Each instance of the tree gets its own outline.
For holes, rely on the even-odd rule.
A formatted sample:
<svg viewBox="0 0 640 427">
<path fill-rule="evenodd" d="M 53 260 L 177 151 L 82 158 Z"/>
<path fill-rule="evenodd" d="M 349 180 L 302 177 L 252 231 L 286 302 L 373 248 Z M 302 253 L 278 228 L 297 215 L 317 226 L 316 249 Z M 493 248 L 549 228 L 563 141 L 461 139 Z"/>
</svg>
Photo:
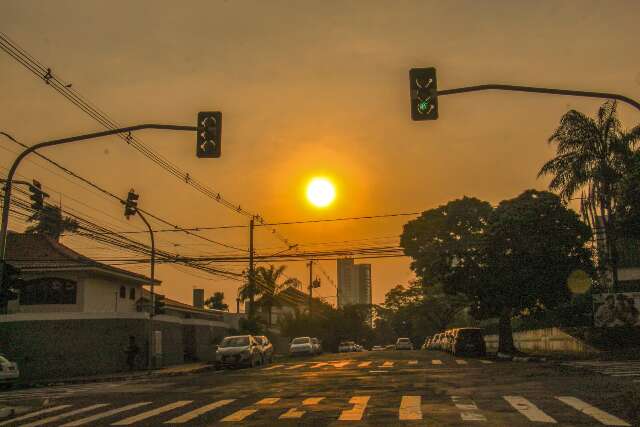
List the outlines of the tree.
<svg viewBox="0 0 640 427">
<path fill-rule="evenodd" d="M 279 292 L 291 286 L 296 287 L 300 287 L 300 280 L 288 277 L 280 283 L 279 282 L 283 276 L 287 266 L 282 265 L 276 268 L 273 264 L 267 268 L 262 266 L 257 267 L 254 275 L 255 287 L 254 296 L 260 296 L 260 300 L 256 304 L 266 308 L 268 312 L 267 324 L 271 327 L 272 321 L 272 311 L 273 307 L 280 306 L 282 302 L 278 295 Z M 240 290 L 240 298 L 244 300 L 249 299 L 251 291 L 248 281 Z"/>
<path fill-rule="evenodd" d="M 58 241 L 61 234 L 67 231 L 76 231 L 80 225 L 75 219 L 67 217 L 63 217 L 61 211 L 60 207 L 52 205 L 44 205 L 43 208 L 33 213 L 28 219 L 29 222 L 35 222 L 35 224 L 28 227 L 25 231 L 25 233 L 36 234 L 42 234 L 50 237 Z"/>
<path fill-rule="evenodd" d="M 634 157 L 632 165 L 625 174 L 620 183 L 619 190 L 619 202 L 617 208 L 617 227 L 621 235 L 625 235 L 636 239 L 640 239 L 640 197 L 637 196 L 640 194 L 640 152 L 636 152 Z"/>
<path fill-rule="evenodd" d="M 499 351 L 509 353 L 514 350 L 511 323 L 512 317 L 520 313 L 554 308 L 568 301 L 571 294 L 566 283 L 571 273 L 580 269 L 591 273 L 591 252 L 585 247 L 590 238 L 590 229 L 575 213 L 564 206 L 560 198 L 552 193 L 529 190 L 514 199 L 502 201 L 490 217 L 483 238 L 482 276 L 473 294 L 474 302 L 474 314 L 480 318 L 499 317 L 500 321 Z"/>
<path fill-rule="evenodd" d="M 566 202 L 579 192 L 583 195 L 582 214 L 594 231 L 602 227 L 605 235 L 605 250 L 601 252 L 602 265 L 610 270 L 614 289 L 618 286 L 617 263 L 618 259 L 616 242 L 618 235 L 615 225 L 616 206 L 618 201 L 616 197 L 616 189 L 630 164 L 633 146 L 640 140 L 640 125 L 627 132 L 623 130 L 621 124 L 616 115 L 617 105 L 615 101 L 607 101 L 599 109 L 595 120 L 575 110 L 570 110 L 561 118 L 560 125 L 549 138 L 550 143 L 557 143 L 557 156 L 544 164 L 540 170 L 538 176 L 551 175 L 549 189 L 559 192 L 561 198 Z"/>
<path fill-rule="evenodd" d="M 205 307 L 209 309 L 228 311 L 228 304 L 224 303 L 224 292 L 216 292 L 204 302 Z"/>
</svg>

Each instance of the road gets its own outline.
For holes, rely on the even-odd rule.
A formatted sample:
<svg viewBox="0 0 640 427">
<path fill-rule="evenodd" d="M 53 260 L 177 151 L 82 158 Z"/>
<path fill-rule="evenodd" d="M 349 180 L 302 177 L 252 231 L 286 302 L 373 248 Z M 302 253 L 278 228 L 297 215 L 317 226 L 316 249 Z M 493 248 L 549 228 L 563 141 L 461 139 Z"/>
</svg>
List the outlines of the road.
<svg viewBox="0 0 640 427">
<path fill-rule="evenodd" d="M 549 363 L 520 363 L 471 358 L 454 358 L 447 354 L 429 351 L 386 351 L 342 354 L 326 354 L 312 358 L 290 359 L 261 368 L 206 372 L 194 375 L 41 389 L 17 390 L 0 393 L 0 401 L 13 405 L 32 406 L 31 410 L 17 419 L 0 422 L 0 426 L 155 426 L 167 424 L 199 425 L 311 425 L 316 426 L 367 425 L 377 426 L 414 425 L 449 426 L 481 424 L 492 426 L 524 426 L 552 423 L 569 426 L 624 425 L 639 425 L 637 416 L 629 413 L 628 393 L 638 384 L 622 379 Z"/>
</svg>

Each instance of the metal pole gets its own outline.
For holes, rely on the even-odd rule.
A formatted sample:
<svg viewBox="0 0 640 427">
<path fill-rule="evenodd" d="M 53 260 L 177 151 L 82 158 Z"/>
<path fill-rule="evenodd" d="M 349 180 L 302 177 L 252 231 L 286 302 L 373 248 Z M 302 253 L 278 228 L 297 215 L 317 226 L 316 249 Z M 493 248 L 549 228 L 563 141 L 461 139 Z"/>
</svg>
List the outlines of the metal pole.
<svg viewBox="0 0 640 427">
<path fill-rule="evenodd" d="M 311 319 L 312 315 L 312 310 L 313 290 L 313 259 L 311 259 L 309 263 L 309 316 Z"/>
<path fill-rule="evenodd" d="M 20 163 L 26 156 L 38 149 L 75 142 L 98 138 L 100 137 L 146 129 L 156 129 L 186 131 L 197 131 L 198 127 L 192 126 L 169 125 L 155 124 L 143 124 L 139 125 L 70 137 L 47 141 L 29 147 L 22 151 L 14 161 L 8 173 L 4 189 L 2 217 L 2 222 L 0 228 L 0 267 L 0 281 L 4 275 L 4 266 L 6 259 L 6 242 L 8 227 L 9 211 L 13 177 Z M 0 286 L 4 287 L 5 283 L 0 283 Z"/>
<path fill-rule="evenodd" d="M 249 253 L 249 307 L 248 314 L 249 318 L 253 317 L 254 311 L 255 287 L 254 254 L 254 218 L 252 217 L 250 221 L 250 230 Z"/>
<path fill-rule="evenodd" d="M 538 93 L 584 97 L 608 99 L 615 99 L 626 103 L 640 110 L 640 103 L 628 97 L 619 94 L 600 92 L 572 90 L 513 85 L 499 84 L 486 84 L 481 85 L 457 88 L 437 91 L 438 96 L 488 90 L 495 90 L 514 91 L 534 93 Z"/>
<path fill-rule="evenodd" d="M 150 295 L 150 303 L 151 303 L 149 319 L 149 327 L 150 331 L 149 340 L 149 368 L 153 368 L 155 359 L 153 354 L 154 350 L 153 341 L 153 318 L 155 314 L 155 295 L 154 291 L 155 277 L 155 246 L 154 233 L 151 226 L 145 217 L 140 211 L 136 209 L 136 212 L 143 221 L 149 230 L 151 242 L 151 263 L 150 268 L 151 272 Z"/>
</svg>

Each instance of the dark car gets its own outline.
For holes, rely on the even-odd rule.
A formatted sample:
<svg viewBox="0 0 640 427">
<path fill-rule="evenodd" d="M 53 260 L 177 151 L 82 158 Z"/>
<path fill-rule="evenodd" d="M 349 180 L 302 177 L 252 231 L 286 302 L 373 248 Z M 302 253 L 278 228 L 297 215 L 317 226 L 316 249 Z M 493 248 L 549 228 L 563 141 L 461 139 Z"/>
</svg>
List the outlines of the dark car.
<svg viewBox="0 0 640 427">
<path fill-rule="evenodd" d="M 451 345 L 451 351 L 453 355 L 469 355 L 486 356 L 486 346 L 481 328 L 460 328 L 455 331 Z"/>
</svg>

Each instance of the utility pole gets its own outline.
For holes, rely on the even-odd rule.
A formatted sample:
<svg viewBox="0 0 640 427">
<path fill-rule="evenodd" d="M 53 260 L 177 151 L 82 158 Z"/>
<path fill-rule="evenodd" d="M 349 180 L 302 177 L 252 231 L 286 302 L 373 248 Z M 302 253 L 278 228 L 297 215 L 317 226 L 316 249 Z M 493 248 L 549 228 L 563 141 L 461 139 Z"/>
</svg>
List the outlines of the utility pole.
<svg viewBox="0 0 640 427">
<path fill-rule="evenodd" d="M 313 260 L 312 258 L 309 262 L 309 315 L 310 319 L 312 316 L 313 290 L 314 285 L 313 280 Z"/>
<path fill-rule="evenodd" d="M 249 229 L 250 233 L 249 240 L 249 291 L 249 318 L 253 317 L 254 312 L 255 286 L 254 256 L 254 222 L 255 218 L 253 216 L 250 221 L 250 225 Z"/>
</svg>

